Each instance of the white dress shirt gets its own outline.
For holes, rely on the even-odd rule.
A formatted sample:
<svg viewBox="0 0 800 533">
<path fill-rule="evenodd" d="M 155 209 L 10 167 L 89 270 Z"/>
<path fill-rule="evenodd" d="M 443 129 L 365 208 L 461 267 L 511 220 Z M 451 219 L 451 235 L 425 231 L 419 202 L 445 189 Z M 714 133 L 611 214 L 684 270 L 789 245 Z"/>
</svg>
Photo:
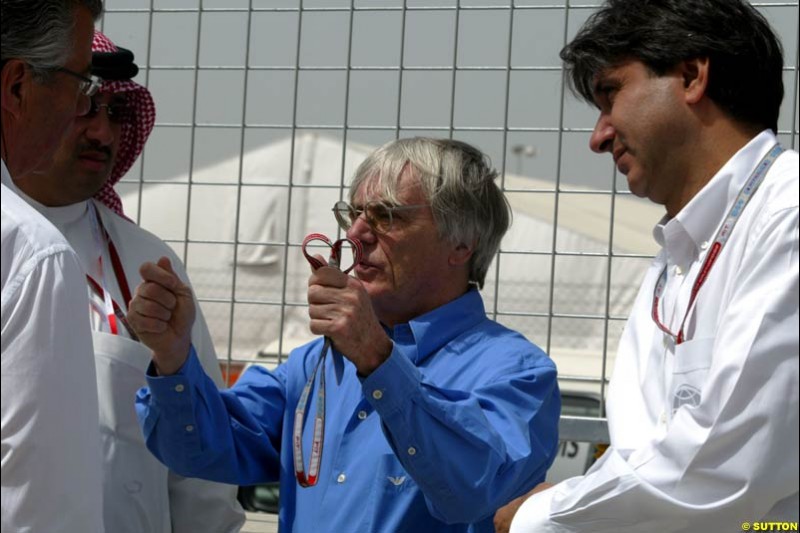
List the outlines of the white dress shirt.
<svg viewBox="0 0 800 533">
<path fill-rule="evenodd" d="M 84 279 L 75 254 L 57 229 L 15 194 L 4 162 L 2 170 L 2 387 L 2 532 L 86 533 L 103 531 L 100 459 L 100 437 L 97 423 L 98 405 L 89 321 L 85 311 L 88 305 Z"/>
<path fill-rule="evenodd" d="M 529 498 L 516 513 L 511 533 L 570 531 L 612 532 L 741 531 L 743 521 L 798 521 L 798 240 L 798 153 L 788 150 L 776 160 L 744 211 L 705 282 L 685 323 L 686 341 L 680 344 L 657 328 L 651 316 L 655 283 L 666 265 L 667 281 L 659 311 L 662 322 L 674 333 L 680 329 L 694 281 L 721 224 L 752 171 L 777 140 L 771 132 L 765 130 L 734 155 L 675 218 L 662 220 L 653 233 L 663 248 L 646 275 L 620 343 L 607 403 L 611 447 L 584 476 L 572 478 Z"/>
<path fill-rule="evenodd" d="M 116 533 L 228 533 L 239 531 L 244 522 L 244 513 L 236 499 L 237 487 L 198 479 L 185 478 L 170 471 L 146 450 L 136 418 L 134 406 L 136 389 L 146 386 L 144 371 L 150 362 L 151 352 L 142 344 L 131 340 L 122 326 L 119 335 L 110 335 L 108 323 L 102 320 L 103 299 L 93 294 L 92 320 L 100 402 L 100 426 L 103 444 L 104 516 L 106 530 Z M 185 283 L 189 282 L 181 261 L 170 247 L 153 234 L 119 216 L 102 204 L 93 200 L 61 207 L 46 207 L 18 191 L 20 195 L 58 228 L 74 248 L 84 270 L 108 290 L 113 300 L 126 310 L 122 293 L 114 273 L 107 246 L 102 246 L 94 239 L 92 227 L 94 215 L 89 203 L 93 203 L 119 255 L 131 293 L 142 281 L 138 269 L 144 261 L 156 262 L 162 255 L 169 258 L 175 271 Z M 198 311 L 192 330 L 192 341 L 205 371 L 220 388 L 224 385 L 211 336 L 202 313 Z M 102 252 L 104 277 L 100 274 L 98 257 Z M 86 279 L 82 277 L 82 289 L 88 291 Z M 88 304 L 83 314 L 90 312 Z"/>
</svg>

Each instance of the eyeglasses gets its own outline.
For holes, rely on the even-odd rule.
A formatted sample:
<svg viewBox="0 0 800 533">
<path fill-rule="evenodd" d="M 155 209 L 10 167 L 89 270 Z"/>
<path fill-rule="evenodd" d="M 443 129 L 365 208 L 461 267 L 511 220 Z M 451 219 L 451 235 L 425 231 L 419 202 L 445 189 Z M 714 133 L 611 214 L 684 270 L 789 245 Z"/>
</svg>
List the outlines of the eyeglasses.
<svg viewBox="0 0 800 533">
<path fill-rule="evenodd" d="M 362 213 L 365 215 L 365 220 L 371 229 L 377 233 L 388 233 L 392 228 L 394 212 L 399 211 L 429 207 L 429 204 L 423 204 L 392 206 L 387 205 L 382 202 L 369 202 L 362 208 L 356 208 L 344 201 L 337 201 L 333 208 L 333 211 L 338 224 L 345 231 L 349 230 Z"/>
<path fill-rule="evenodd" d="M 111 123 L 120 124 L 127 122 L 131 117 L 132 112 L 130 106 L 125 102 L 98 103 L 95 98 L 92 97 L 89 111 L 83 117 L 90 119 L 97 115 L 103 107 L 105 108 L 108 119 Z"/>
<path fill-rule="evenodd" d="M 81 94 L 85 96 L 91 97 L 95 95 L 101 87 L 103 80 L 97 76 L 91 75 L 88 77 L 73 71 L 64 67 L 59 67 L 53 70 L 67 74 L 79 80 L 80 80 L 79 87 Z"/>
</svg>

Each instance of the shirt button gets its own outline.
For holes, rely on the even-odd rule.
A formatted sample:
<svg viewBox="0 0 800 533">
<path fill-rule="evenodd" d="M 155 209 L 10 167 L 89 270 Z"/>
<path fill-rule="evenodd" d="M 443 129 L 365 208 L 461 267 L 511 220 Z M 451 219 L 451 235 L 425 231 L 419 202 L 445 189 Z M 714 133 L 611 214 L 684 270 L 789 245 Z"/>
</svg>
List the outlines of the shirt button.
<svg viewBox="0 0 800 533">
<path fill-rule="evenodd" d="M 416 449 L 413 447 L 409 447 L 407 451 L 408 455 L 413 456 L 416 454 Z"/>
<path fill-rule="evenodd" d="M 372 396 L 375 400 L 379 400 L 382 398 L 383 394 L 381 390 L 375 390 L 374 392 L 373 390 Z"/>
<path fill-rule="evenodd" d="M 659 417 L 659 423 L 663 425 L 664 424 L 666 424 L 667 419 L 667 415 L 665 411 L 662 411 Z"/>
<path fill-rule="evenodd" d="M 340 473 L 340 474 L 337 478 L 337 482 L 341 484 L 342 483 L 344 483 L 346 479 L 346 475 L 344 473 Z"/>
<path fill-rule="evenodd" d="M 174 390 L 179 393 L 184 391 L 184 386 L 183 384 L 179 384 L 175 386 Z"/>
<path fill-rule="evenodd" d="M 367 414 L 366 411 L 362 411 L 364 410 L 360 411 L 359 411 L 357 415 L 360 420 L 364 420 L 367 418 Z"/>
<path fill-rule="evenodd" d="M 680 276 L 684 273 L 683 272 L 680 266 L 676 266 L 674 271 L 675 273 L 675 275 Z"/>
<path fill-rule="evenodd" d="M 193 432 L 194 428 L 194 426 L 190 424 L 185 426 L 185 431 L 188 432 Z"/>
<path fill-rule="evenodd" d="M 708 241 L 704 241 L 701 245 L 701 249 L 704 250 L 705 250 L 709 247 L 709 243 Z"/>
</svg>

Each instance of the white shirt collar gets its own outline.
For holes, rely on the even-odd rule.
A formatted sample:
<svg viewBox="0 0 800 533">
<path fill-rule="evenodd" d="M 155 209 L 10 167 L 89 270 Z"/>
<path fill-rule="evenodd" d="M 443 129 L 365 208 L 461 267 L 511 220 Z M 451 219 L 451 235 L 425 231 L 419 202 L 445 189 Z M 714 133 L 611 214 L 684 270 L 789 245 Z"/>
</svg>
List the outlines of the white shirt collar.
<svg viewBox="0 0 800 533">
<path fill-rule="evenodd" d="M 722 220 L 757 164 L 778 140 L 771 130 L 764 130 L 750 141 L 728 160 L 711 179 L 673 219 L 666 216 L 655 226 L 653 233 L 656 240 L 676 262 L 682 263 L 695 257 L 708 246 Z"/>
<path fill-rule="evenodd" d="M 7 168 L 3 161 L 3 183 L 10 189 L 54 224 L 58 226 L 76 221 L 86 214 L 88 207 L 88 200 L 65 206 L 55 207 L 49 207 L 42 204 L 25 194 L 22 190 L 18 188 L 9 175 Z"/>
</svg>

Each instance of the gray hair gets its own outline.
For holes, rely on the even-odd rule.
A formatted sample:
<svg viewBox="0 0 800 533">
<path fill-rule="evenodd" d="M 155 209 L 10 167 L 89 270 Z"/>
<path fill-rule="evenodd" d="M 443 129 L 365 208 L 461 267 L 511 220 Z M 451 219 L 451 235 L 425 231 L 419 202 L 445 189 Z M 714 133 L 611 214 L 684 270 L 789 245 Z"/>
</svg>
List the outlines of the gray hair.
<svg viewBox="0 0 800 533">
<path fill-rule="evenodd" d="M 0 49 L 0 55 L 3 66 L 9 59 L 19 59 L 28 63 L 39 81 L 45 81 L 53 69 L 62 66 L 70 54 L 75 22 L 75 10 L 80 7 L 87 8 L 95 21 L 102 15 L 103 5 L 102 0 L 2 0 L 2 39 Z"/>
<path fill-rule="evenodd" d="M 454 244 L 464 243 L 474 248 L 469 267 L 469 281 L 482 288 L 491 262 L 511 221 L 511 209 L 505 196 L 495 182 L 499 172 L 492 168 L 488 157 L 471 145 L 455 140 L 416 137 L 389 142 L 375 151 L 358 167 L 350 187 L 351 203 L 359 189 L 368 180 L 385 201 L 397 204 L 397 182 L 404 170 L 410 166 L 418 177 L 426 198 L 430 204 L 439 236 Z"/>
</svg>

